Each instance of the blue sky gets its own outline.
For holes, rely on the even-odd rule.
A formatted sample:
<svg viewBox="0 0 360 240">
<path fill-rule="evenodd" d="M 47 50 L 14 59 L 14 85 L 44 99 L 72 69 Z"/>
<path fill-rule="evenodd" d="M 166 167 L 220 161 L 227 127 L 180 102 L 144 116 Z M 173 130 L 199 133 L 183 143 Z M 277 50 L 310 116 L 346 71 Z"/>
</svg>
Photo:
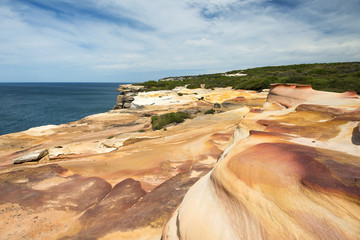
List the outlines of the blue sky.
<svg viewBox="0 0 360 240">
<path fill-rule="evenodd" d="M 138 82 L 171 76 L 221 72 L 252 67 L 304 63 L 327 62 L 360 61 L 360 0 L 181 0 L 81 0 L 0 0 L 0 82 L 30 81 L 51 82 L 67 81 L 98 82 Z"/>
</svg>

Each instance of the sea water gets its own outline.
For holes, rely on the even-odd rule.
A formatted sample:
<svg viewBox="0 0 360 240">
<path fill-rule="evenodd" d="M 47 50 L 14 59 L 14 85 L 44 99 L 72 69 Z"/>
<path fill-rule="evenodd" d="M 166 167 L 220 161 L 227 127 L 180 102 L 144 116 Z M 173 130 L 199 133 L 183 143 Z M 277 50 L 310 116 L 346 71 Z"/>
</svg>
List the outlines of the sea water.
<svg viewBox="0 0 360 240">
<path fill-rule="evenodd" d="M 115 104 L 118 93 L 116 90 L 120 83 L 0 83 L 0 135 L 26 130 L 33 127 L 52 124 L 60 124 L 78 120 L 86 116 L 111 110 Z"/>
</svg>

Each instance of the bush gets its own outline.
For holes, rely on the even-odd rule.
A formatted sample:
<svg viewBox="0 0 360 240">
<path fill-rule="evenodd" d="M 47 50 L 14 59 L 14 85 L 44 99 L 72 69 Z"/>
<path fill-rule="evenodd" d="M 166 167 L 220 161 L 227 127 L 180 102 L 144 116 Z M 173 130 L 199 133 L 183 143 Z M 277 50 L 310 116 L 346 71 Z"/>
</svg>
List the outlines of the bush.
<svg viewBox="0 0 360 240">
<path fill-rule="evenodd" d="M 214 114 L 215 112 L 215 110 L 213 109 L 209 109 L 211 110 L 208 110 L 204 113 L 207 114 Z"/>
<path fill-rule="evenodd" d="M 273 66 L 231 71 L 227 73 L 244 72 L 246 76 L 233 77 L 225 76 L 219 73 L 194 76 L 184 76 L 180 78 L 183 80 L 163 81 L 150 81 L 140 84 L 135 84 L 145 86 L 144 91 L 167 90 L 173 89 L 177 86 L 186 86 L 190 89 L 195 88 L 199 88 L 201 84 L 205 84 L 205 88 L 210 89 L 217 87 L 232 87 L 236 89 L 261 90 L 265 88 L 269 88 L 271 83 L 288 83 L 311 84 L 314 89 L 338 92 L 346 91 L 350 89 L 360 93 L 360 86 L 359 82 L 360 72 L 360 62 L 346 62 L 344 63 L 312 64 L 304 64 L 281 66 Z"/>
<path fill-rule="evenodd" d="M 152 116 L 151 119 L 152 129 L 155 130 L 159 130 L 163 128 L 165 126 L 172 123 L 180 123 L 184 122 L 185 119 L 190 118 L 190 115 L 184 112 L 179 112 L 181 111 L 174 113 L 169 113 L 157 116 Z"/>
<path fill-rule="evenodd" d="M 178 96 L 183 96 L 183 93 L 178 93 L 177 92 Z"/>
</svg>

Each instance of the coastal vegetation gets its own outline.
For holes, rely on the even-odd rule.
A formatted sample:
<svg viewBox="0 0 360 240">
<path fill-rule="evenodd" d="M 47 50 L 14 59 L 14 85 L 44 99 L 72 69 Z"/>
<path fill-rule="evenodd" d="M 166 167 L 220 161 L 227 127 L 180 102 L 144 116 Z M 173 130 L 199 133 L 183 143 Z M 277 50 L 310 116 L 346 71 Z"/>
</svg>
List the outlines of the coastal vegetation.
<svg viewBox="0 0 360 240">
<path fill-rule="evenodd" d="M 215 112 L 215 110 L 214 109 L 210 109 L 208 110 L 203 114 L 214 114 Z"/>
<path fill-rule="evenodd" d="M 205 84 L 205 88 L 211 89 L 217 87 L 230 87 L 237 89 L 261 90 L 269 87 L 271 83 L 286 83 L 309 84 L 315 89 L 319 90 L 337 92 L 343 92 L 349 90 L 353 90 L 360 94 L 360 62 L 346 62 L 344 63 L 331 63 L 305 64 L 281 66 L 274 66 L 254 68 L 243 70 L 236 70 L 223 73 L 208 74 L 193 76 L 172 77 L 155 81 L 148 81 L 143 83 L 135 84 L 145 86 L 144 91 L 167 90 L 171 90 L 178 86 L 186 86 L 191 89 L 195 88 L 199 88 L 201 84 Z"/>
<path fill-rule="evenodd" d="M 168 113 L 156 116 L 152 116 L 151 118 L 152 130 L 159 130 L 168 125 L 172 123 L 180 123 L 184 122 L 185 119 L 190 118 L 190 116 L 189 114 L 184 112 L 179 111 L 177 112 Z"/>
</svg>

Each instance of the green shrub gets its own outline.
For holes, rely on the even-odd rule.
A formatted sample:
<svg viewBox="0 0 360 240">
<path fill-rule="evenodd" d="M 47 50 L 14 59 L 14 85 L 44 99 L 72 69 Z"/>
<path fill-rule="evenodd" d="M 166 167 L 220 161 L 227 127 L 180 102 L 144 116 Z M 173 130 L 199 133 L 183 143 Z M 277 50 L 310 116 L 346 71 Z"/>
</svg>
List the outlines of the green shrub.
<svg viewBox="0 0 360 240">
<path fill-rule="evenodd" d="M 343 63 L 313 64 L 304 64 L 281 66 L 272 66 L 255 68 L 243 70 L 235 70 L 227 73 L 234 73 L 241 72 L 247 74 L 246 76 L 233 77 L 225 76 L 219 73 L 213 74 L 207 74 L 195 76 L 183 76 L 180 80 L 166 81 L 148 81 L 144 83 L 136 84 L 145 86 L 144 91 L 166 90 L 170 90 L 178 86 L 183 86 L 187 85 L 188 89 L 195 88 L 199 88 L 201 84 L 205 84 L 205 88 L 210 89 L 217 87 L 232 87 L 236 89 L 261 90 L 265 88 L 269 88 L 271 83 L 288 83 L 311 84 L 314 89 L 338 92 L 346 91 L 350 89 L 360 93 L 360 62 L 347 62 Z"/>
<path fill-rule="evenodd" d="M 185 119 L 190 118 L 190 115 L 184 112 L 179 112 L 181 111 L 177 112 L 169 113 L 157 116 L 152 116 L 151 119 L 152 128 L 153 130 L 157 130 L 161 129 L 165 126 L 172 123 L 180 123 L 184 122 Z"/>
<path fill-rule="evenodd" d="M 183 96 L 183 93 L 178 93 L 177 92 L 178 96 Z"/>
<path fill-rule="evenodd" d="M 207 114 L 214 114 L 215 112 L 215 110 L 213 109 L 209 109 L 211 110 L 208 110 L 204 113 Z"/>
</svg>

